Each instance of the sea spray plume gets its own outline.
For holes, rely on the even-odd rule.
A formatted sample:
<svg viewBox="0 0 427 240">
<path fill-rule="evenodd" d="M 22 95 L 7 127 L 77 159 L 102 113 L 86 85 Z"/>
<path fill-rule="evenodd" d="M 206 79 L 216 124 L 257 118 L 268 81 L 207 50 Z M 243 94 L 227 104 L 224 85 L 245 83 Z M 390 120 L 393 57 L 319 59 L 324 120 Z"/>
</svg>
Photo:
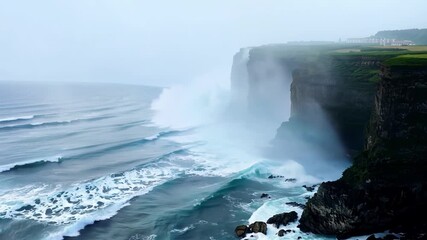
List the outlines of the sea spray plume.
<svg viewBox="0 0 427 240">
<path fill-rule="evenodd" d="M 243 115 L 247 113 L 247 106 L 249 86 L 247 65 L 250 57 L 249 53 L 251 48 L 243 48 L 233 56 L 233 60 L 230 79 L 231 85 L 231 91 L 230 108 L 235 113 L 239 115 Z"/>
<path fill-rule="evenodd" d="M 224 71 L 215 71 L 194 79 L 192 82 L 184 85 L 177 85 L 163 89 L 161 95 L 151 104 L 151 109 L 154 110 L 153 123 L 161 127 L 182 128 L 186 128 L 203 125 L 215 122 L 222 111 L 229 101 L 229 83 Z"/>
<path fill-rule="evenodd" d="M 229 112 L 233 114 L 236 120 L 244 124 L 253 131 L 263 135 L 262 138 L 266 141 L 271 140 L 274 136 L 277 128 L 283 121 L 288 119 L 290 110 L 290 95 L 289 90 L 292 79 L 290 73 L 287 68 L 281 61 L 272 54 L 262 54 L 255 48 L 244 48 L 234 55 L 231 79 L 232 94 Z"/>
<path fill-rule="evenodd" d="M 257 121 L 261 120 L 266 123 L 274 123 L 277 128 L 277 124 L 289 118 L 290 112 L 290 86 L 292 81 L 292 77 L 287 66 L 278 59 L 268 54 L 267 56 L 251 58 L 247 63 L 248 67 L 249 80 L 248 98 L 247 98 L 250 115 Z"/>
<path fill-rule="evenodd" d="M 277 159 L 283 164 L 283 160 L 291 159 L 297 161 L 305 167 L 309 173 L 319 176 L 325 173 L 332 178 L 339 174 L 348 163 L 341 160 L 346 158 L 342 145 L 335 132 L 333 124 L 329 121 L 328 117 L 318 102 L 319 98 L 324 97 L 324 88 L 315 88 L 320 81 L 326 80 L 328 85 L 335 84 L 329 72 L 329 62 L 325 61 L 319 62 L 305 60 L 306 55 L 312 54 L 312 51 L 297 47 L 288 46 L 284 49 L 273 45 L 247 49 L 241 49 L 234 57 L 233 69 L 231 77 L 232 87 L 232 101 L 230 105 L 230 112 L 241 114 L 235 118 L 243 124 L 265 142 L 274 139 L 273 144 L 274 148 L 268 148 L 266 152 L 267 156 Z M 298 88 L 300 82 L 308 82 L 306 89 Z M 324 167 L 338 165 L 332 169 Z M 239 107 L 246 109 L 238 111 Z"/>
<path fill-rule="evenodd" d="M 265 130 L 259 131 L 251 126 L 247 115 L 243 115 L 237 114 L 242 107 L 237 105 L 230 107 L 230 84 L 229 69 L 225 71 L 215 71 L 198 78 L 188 84 L 165 88 L 158 98 L 152 102 L 151 109 L 154 111 L 152 121 L 155 125 L 166 128 L 179 129 L 192 129 L 197 128 L 197 131 L 192 131 L 192 136 L 186 136 L 170 137 L 169 139 L 183 143 L 200 142 L 204 143 L 200 151 L 205 152 L 212 152 L 219 156 L 227 169 L 232 165 L 234 170 L 244 169 L 249 167 L 261 158 L 260 152 L 260 148 L 271 140 L 275 132 L 275 127 L 270 132 Z"/>
</svg>

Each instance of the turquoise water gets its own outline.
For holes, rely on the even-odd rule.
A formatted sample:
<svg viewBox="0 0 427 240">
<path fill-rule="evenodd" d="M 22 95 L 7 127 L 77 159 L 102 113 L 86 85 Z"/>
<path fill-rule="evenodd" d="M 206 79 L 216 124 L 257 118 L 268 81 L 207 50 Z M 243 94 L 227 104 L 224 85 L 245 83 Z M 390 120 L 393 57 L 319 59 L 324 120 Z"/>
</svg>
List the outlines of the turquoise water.
<svg viewBox="0 0 427 240">
<path fill-rule="evenodd" d="M 234 239 L 234 226 L 258 220 L 266 221 L 272 214 L 294 210 L 301 214 L 302 209 L 285 204 L 293 201 L 303 203 L 313 194 L 305 190 L 301 185 L 318 183 L 321 178 L 308 175 L 298 163 L 284 159 L 274 160 L 263 157 L 264 146 L 258 148 L 261 138 L 249 142 L 251 134 L 242 132 L 233 124 L 192 124 L 193 115 L 187 120 L 172 114 L 174 106 L 170 110 L 153 106 L 164 94 L 164 89 L 149 87 L 112 84 L 64 84 L 42 83 L 15 83 L 1 82 L 0 87 L 0 239 L 158 239 Z M 295 223 L 285 228 L 297 231 L 280 239 L 296 239 L 299 235 L 305 239 L 326 239 L 325 237 L 299 233 Z M 268 237 L 273 240 L 278 229 L 270 225 Z M 184 124 L 165 126 L 165 122 L 174 122 L 176 116 Z M 271 199 L 260 199 L 261 193 L 269 193 Z M 285 178 L 268 179 L 270 174 L 281 175 Z M 285 182 L 286 178 L 296 178 L 297 182 Z M 254 234 L 253 239 L 266 239 Z"/>
</svg>

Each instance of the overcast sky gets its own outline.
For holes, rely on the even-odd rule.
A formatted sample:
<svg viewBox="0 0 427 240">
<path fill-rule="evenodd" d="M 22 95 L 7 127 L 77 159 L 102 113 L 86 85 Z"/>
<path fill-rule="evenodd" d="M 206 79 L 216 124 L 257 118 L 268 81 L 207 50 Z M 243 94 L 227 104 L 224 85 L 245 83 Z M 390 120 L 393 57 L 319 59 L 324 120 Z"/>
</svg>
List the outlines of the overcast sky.
<svg viewBox="0 0 427 240">
<path fill-rule="evenodd" d="M 310 0 L 215 0 L 211 1 L 197 0 L 141 0 L 137 1 L 125 0 L 112 1 L 108 0 L 0 0 L 0 80 L 94 81 L 137 83 L 163 86 L 185 82 L 193 78 L 219 68 L 229 70 L 233 54 L 242 47 L 298 40 L 331 40 L 336 41 L 340 38 L 372 36 L 379 29 L 427 28 L 427 0 Z"/>
</svg>

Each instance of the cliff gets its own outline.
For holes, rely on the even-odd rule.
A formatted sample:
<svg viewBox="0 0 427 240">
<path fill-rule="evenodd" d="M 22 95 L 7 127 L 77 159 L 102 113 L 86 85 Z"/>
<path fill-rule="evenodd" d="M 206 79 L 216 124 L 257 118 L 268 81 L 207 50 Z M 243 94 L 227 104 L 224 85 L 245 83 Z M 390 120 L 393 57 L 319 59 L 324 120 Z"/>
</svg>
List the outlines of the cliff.
<svg viewBox="0 0 427 240">
<path fill-rule="evenodd" d="M 332 130 L 338 134 L 338 140 L 344 145 L 346 153 L 354 153 L 362 150 L 364 139 L 364 130 L 369 120 L 378 79 L 379 66 L 381 59 L 375 56 L 369 56 L 351 55 L 347 56 L 339 55 L 327 55 L 321 57 L 320 63 L 310 64 L 296 70 L 293 75 L 293 80 L 291 88 L 291 101 L 292 107 L 290 123 L 297 121 L 306 123 L 306 125 L 314 126 L 318 123 L 319 119 L 315 117 L 320 112 L 325 114 L 326 119 L 332 126 Z M 284 123 L 278 131 L 278 138 L 283 135 L 283 132 L 289 131 Z M 321 108 L 317 111 L 314 110 L 313 107 Z M 308 138 L 304 141 L 310 141 Z"/>
<path fill-rule="evenodd" d="M 385 61 L 380 73 L 381 79 L 375 98 L 375 105 L 367 133 L 367 141 L 364 150 L 355 160 L 354 165 L 345 171 L 342 178 L 336 181 L 323 183 L 313 198 L 309 200 L 300 220 L 300 228 L 304 231 L 345 237 L 389 230 L 399 233 L 406 233 L 406 239 L 421 239 L 427 226 L 427 221 L 425 217 L 427 212 L 427 177 L 426 173 L 427 167 L 427 60 L 422 58 L 422 54 L 414 57 L 398 57 Z"/>
<path fill-rule="evenodd" d="M 288 152 L 295 147 L 290 143 L 295 141 L 295 135 L 301 136 L 300 143 L 309 143 L 313 137 L 305 137 L 302 128 L 316 130 L 322 129 L 328 131 L 330 136 L 338 132 L 338 139 L 334 140 L 337 136 L 332 136 L 327 140 L 343 143 L 346 152 L 351 154 L 362 150 L 364 139 L 364 130 L 369 120 L 376 88 L 379 79 L 378 75 L 381 61 L 388 56 L 387 54 L 373 55 L 350 52 L 345 51 L 356 46 L 325 44 L 316 46 L 282 45 L 263 46 L 250 49 L 243 49 L 234 56 L 231 79 L 233 95 L 232 105 L 241 107 L 248 113 L 258 117 L 265 116 L 275 120 L 276 124 L 288 120 L 277 130 L 276 145 L 283 151 Z M 320 114 L 325 115 L 323 119 L 316 118 Z M 330 148 L 324 151 L 331 152 Z M 318 134 L 323 136 L 325 132 Z M 288 140 L 293 137 L 293 141 Z"/>
<path fill-rule="evenodd" d="M 342 158 L 341 143 L 345 154 L 350 154 L 353 159 L 353 166 L 346 170 L 338 181 L 322 183 L 314 197 L 309 200 L 300 220 L 300 230 L 323 234 L 336 235 L 340 238 L 390 230 L 406 234 L 406 239 L 421 239 L 427 226 L 425 218 L 427 211 L 427 161 L 427 48 L 423 46 L 413 46 L 397 48 L 365 47 L 340 45 L 302 46 L 274 45 L 254 48 L 249 51 L 245 63 L 239 63 L 240 70 L 246 73 L 243 98 L 249 111 L 274 107 L 269 110 L 288 112 L 289 120 L 282 123 L 273 144 L 289 157 L 300 160 L 306 158 L 309 166 L 322 155 L 327 159 Z M 271 97 L 278 94 L 281 98 Z M 315 155 L 306 155 L 312 151 Z"/>
</svg>

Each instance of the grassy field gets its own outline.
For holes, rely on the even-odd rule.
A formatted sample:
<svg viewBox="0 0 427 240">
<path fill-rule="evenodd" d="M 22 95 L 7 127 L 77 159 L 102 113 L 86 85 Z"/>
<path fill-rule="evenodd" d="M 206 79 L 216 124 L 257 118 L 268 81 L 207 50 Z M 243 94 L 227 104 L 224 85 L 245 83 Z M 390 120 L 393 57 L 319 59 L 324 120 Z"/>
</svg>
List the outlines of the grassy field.
<svg viewBox="0 0 427 240">
<path fill-rule="evenodd" d="M 415 52 L 422 51 L 427 51 L 427 45 L 417 45 L 413 46 L 387 46 L 375 47 L 375 48 L 392 49 L 401 49 L 411 51 L 417 51 Z"/>
<path fill-rule="evenodd" d="M 400 55 L 396 57 L 389 59 L 385 61 L 385 64 L 389 66 L 427 66 L 427 53 L 423 54 L 410 54 Z"/>
<path fill-rule="evenodd" d="M 329 63 L 334 70 L 334 74 L 345 82 L 349 83 L 353 82 L 362 83 L 375 83 L 380 80 L 379 73 L 380 69 L 376 62 L 379 62 L 387 66 L 402 67 L 414 67 L 427 66 L 427 45 L 403 46 L 389 46 L 346 44 L 333 44 L 303 45 L 278 44 L 274 45 L 265 45 L 251 50 L 251 58 L 258 55 L 262 58 L 266 56 L 278 58 L 285 62 L 290 62 L 296 65 L 305 65 L 308 69 L 323 68 L 327 68 Z M 361 60 L 364 64 L 360 64 Z M 311 64 L 312 67 L 307 67 Z"/>
</svg>

